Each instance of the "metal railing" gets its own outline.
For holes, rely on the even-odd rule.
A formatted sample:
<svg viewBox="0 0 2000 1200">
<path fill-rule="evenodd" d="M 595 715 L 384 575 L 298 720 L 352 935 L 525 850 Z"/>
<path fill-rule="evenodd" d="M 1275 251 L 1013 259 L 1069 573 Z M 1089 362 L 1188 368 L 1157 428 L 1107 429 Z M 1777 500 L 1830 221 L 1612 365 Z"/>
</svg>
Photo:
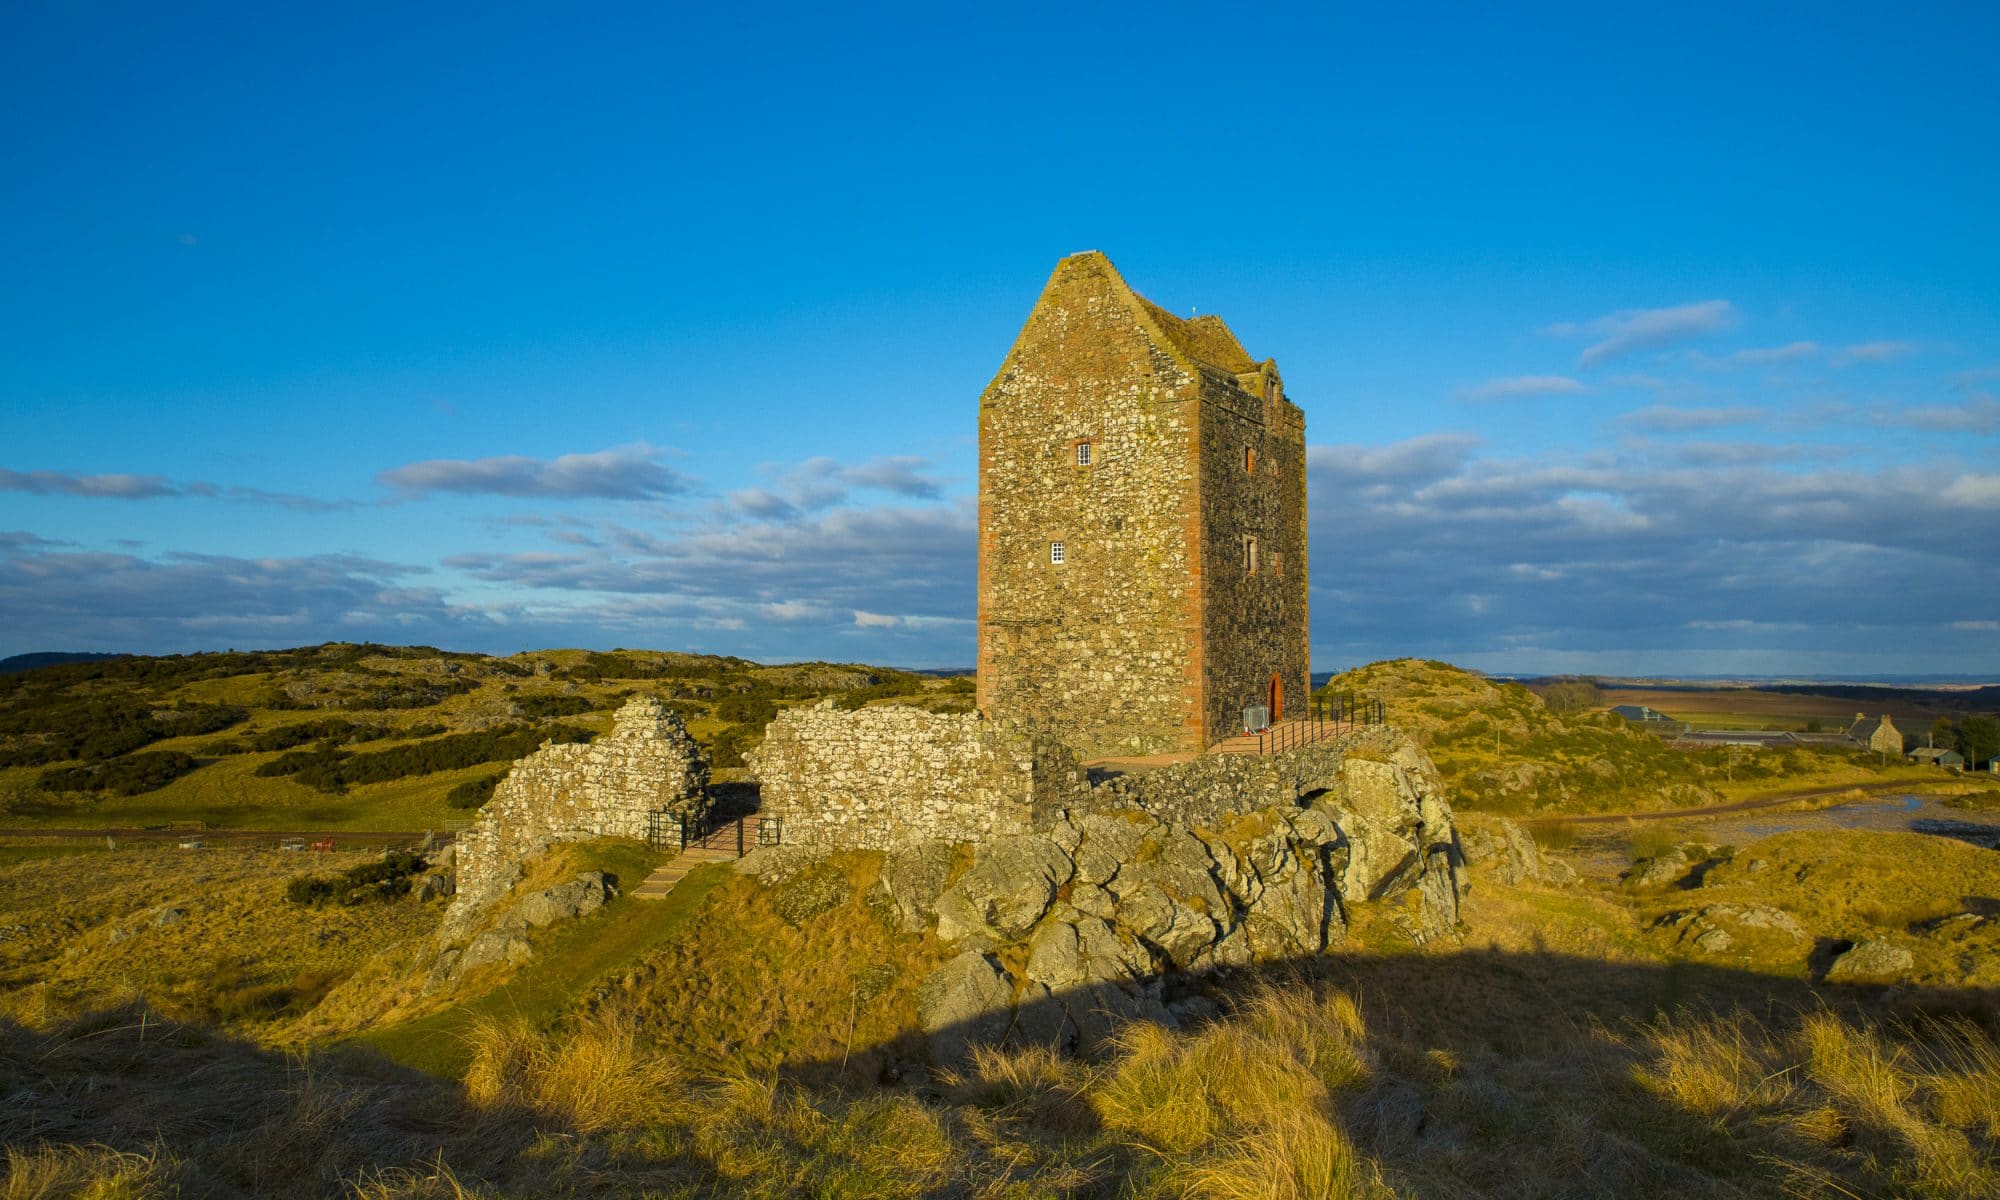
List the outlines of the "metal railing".
<svg viewBox="0 0 2000 1200">
<path fill-rule="evenodd" d="M 1279 723 L 1258 731 L 1258 753 L 1262 755 L 1282 753 L 1350 732 L 1358 726 L 1386 724 L 1385 706 L 1379 698 L 1343 693 L 1338 695 L 1317 694 L 1312 697 L 1311 709 L 1305 717 Z"/>
<path fill-rule="evenodd" d="M 691 847 L 712 850 L 730 850 L 739 858 L 759 847 L 778 845 L 782 839 L 782 818 L 751 813 L 732 817 L 719 817 L 711 812 L 701 823 L 691 826 L 678 814 L 670 812 L 653 812 L 648 817 L 648 841 L 653 847 L 683 851 Z"/>
</svg>

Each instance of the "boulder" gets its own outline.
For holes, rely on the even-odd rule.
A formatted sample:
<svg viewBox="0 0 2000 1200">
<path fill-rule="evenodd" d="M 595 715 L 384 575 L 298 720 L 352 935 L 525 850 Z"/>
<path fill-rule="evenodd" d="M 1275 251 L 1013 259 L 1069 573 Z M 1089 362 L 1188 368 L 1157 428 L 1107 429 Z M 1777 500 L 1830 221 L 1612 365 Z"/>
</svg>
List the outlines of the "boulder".
<svg viewBox="0 0 2000 1200">
<path fill-rule="evenodd" d="M 940 966 L 921 983 L 917 996 L 919 1024 L 929 1038 L 933 1062 L 948 1063 L 962 1059 L 971 1044 L 999 1042 L 1010 1026 L 1014 989 L 1003 972 L 982 953 L 969 949 Z"/>
<path fill-rule="evenodd" d="M 878 877 L 869 895 L 870 903 L 889 908 L 895 915 L 897 923 L 904 932 L 918 933 L 935 925 L 937 902 L 949 883 L 957 852 L 952 844 L 941 842 L 927 842 L 887 852 Z"/>
<path fill-rule="evenodd" d="M 1048 909 L 1058 887 L 1069 880 L 1074 869 L 1071 860 L 1056 843 L 1034 834 L 1001 839 L 980 848 L 974 865 L 937 902 L 937 933 L 949 943 L 975 937 L 990 945 L 1024 936 Z"/>
<path fill-rule="evenodd" d="M 1487 871 L 1502 883 L 1510 886 L 1553 881 L 1547 863 L 1531 835 L 1514 821 L 1503 819 L 1485 819 L 1476 824 L 1459 826 L 1460 842 L 1466 861 Z"/>
<path fill-rule="evenodd" d="M 1768 905 L 1752 903 L 1730 904 L 1715 905 L 1668 914 L 1655 923 L 1654 928 L 1672 935 L 1677 946 L 1701 955 L 1729 955 L 1741 958 L 1791 960 L 1802 954 L 1811 938 L 1805 928 L 1788 913 Z"/>
<path fill-rule="evenodd" d="M 1694 865 L 1685 852 L 1677 848 L 1665 853 L 1637 860 L 1622 878 L 1625 887 L 1635 890 L 1655 890 L 1676 886 L 1686 879 Z"/>
<path fill-rule="evenodd" d="M 597 910 L 616 894 L 616 880 L 601 871 L 587 871 L 576 876 L 572 881 L 525 895 L 502 916 L 499 924 L 516 928 L 540 928 L 560 921 L 575 919 Z"/>
<path fill-rule="evenodd" d="M 494 929 L 478 935 L 451 961 L 446 969 L 449 976 L 453 977 L 481 966 L 503 961 L 517 965 L 527 962 L 532 958 L 532 947 L 516 930 Z"/>
<path fill-rule="evenodd" d="M 1856 944 L 1833 960 L 1825 974 L 1826 982 L 1882 982 L 1900 979 L 1914 966 L 1914 958 L 1909 950 L 1889 942 L 1868 938 Z"/>
</svg>

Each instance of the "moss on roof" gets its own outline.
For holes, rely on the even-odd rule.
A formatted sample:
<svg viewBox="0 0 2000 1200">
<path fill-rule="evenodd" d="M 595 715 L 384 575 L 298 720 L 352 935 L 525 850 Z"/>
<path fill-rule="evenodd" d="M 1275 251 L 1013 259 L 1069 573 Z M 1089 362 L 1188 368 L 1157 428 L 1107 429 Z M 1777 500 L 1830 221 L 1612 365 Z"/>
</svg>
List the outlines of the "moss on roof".
<svg viewBox="0 0 2000 1200">
<path fill-rule="evenodd" d="M 1188 319 L 1180 318 L 1134 292 L 1177 351 L 1187 357 L 1232 374 L 1239 374 L 1255 370 L 1257 365 L 1221 318 L 1211 314 Z"/>
</svg>

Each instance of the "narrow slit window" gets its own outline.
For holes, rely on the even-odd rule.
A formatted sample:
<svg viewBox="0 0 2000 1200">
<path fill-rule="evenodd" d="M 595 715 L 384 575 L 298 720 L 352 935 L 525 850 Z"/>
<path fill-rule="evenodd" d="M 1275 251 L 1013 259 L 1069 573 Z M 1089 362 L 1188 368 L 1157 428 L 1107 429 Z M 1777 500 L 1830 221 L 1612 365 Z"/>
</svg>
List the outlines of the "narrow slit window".
<svg viewBox="0 0 2000 1200">
<path fill-rule="evenodd" d="M 1244 539 L 1244 563 L 1246 574 L 1256 575 L 1258 566 L 1258 555 L 1257 538 L 1253 535 L 1246 535 Z"/>
<path fill-rule="evenodd" d="M 1064 541 L 1051 541 L 1049 551 L 1049 560 L 1051 564 L 1060 565 L 1066 562 L 1066 547 Z"/>
<path fill-rule="evenodd" d="M 1257 467 L 1256 448 L 1246 448 L 1245 453 L 1245 466 L 1246 472 L 1255 473 Z"/>
</svg>

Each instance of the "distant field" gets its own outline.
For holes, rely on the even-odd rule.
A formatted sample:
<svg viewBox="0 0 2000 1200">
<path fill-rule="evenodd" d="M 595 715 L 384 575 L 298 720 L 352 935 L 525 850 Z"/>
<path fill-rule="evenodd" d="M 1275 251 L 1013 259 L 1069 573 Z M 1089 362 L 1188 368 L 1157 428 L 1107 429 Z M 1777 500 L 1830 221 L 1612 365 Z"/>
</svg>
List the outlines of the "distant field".
<svg viewBox="0 0 2000 1200">
<path fill-rule="evenodd" d="M 1774 692 L 1742 687 L 1703 689 L 1600 686 L 1605 705 L 1644 705 L 1697 728 L 1732 729 L 1767 728 L 1796 730 L 1817 719 L 1828 732 L 1846 728 L 1860 711 L 1877 718 L 1886 712 L 1905 733 L 1926 729 L 1938 716 L 1960 714 L 1964 709 L 1950 705 L 1943 694 L 1931 703 L 1913 699 L 1908 691 L 1899 689 L 1893 697 L 1876 703 L 1847 697 Z"/>
</svg>

